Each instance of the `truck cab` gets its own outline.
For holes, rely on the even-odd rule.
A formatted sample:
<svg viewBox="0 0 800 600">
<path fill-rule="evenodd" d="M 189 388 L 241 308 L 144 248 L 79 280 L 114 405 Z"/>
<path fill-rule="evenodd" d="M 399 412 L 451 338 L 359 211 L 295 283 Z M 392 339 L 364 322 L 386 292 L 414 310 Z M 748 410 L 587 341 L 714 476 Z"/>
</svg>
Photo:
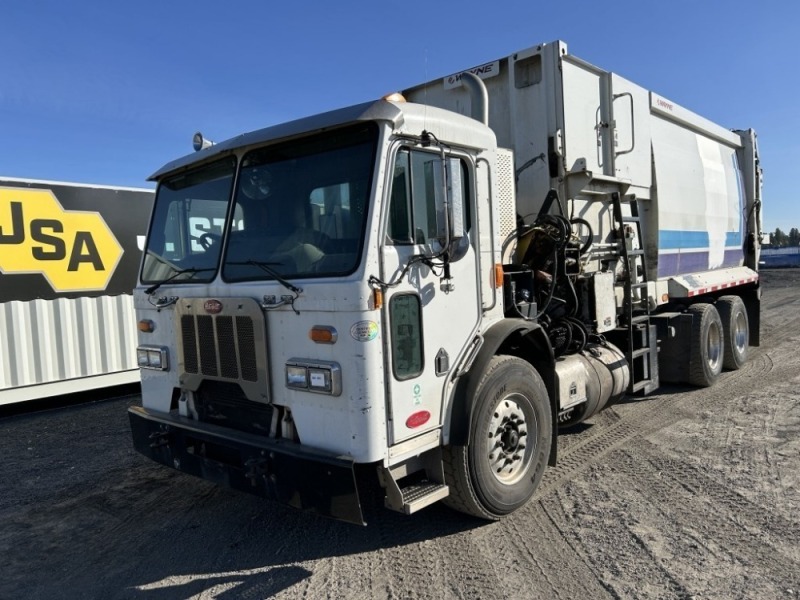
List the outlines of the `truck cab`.
<svg viewBox="0 0 800 600">
<path fill-rule="evenodd" d="M 449 443 L 449 424 L 456 385 L 481 345 L 482 333 L 503 315 L 502 278 L 498 281 L 497 202 L 506 202 L 506 212 L 513 215 L 513 197 L 499 198 L 496 186 L 497 145 L 491 129 L 473 119 L 430 107 L 397 101 L 381 100 L 233 138 L 169 164 L 151 177 L 159 184 L 135 300 L 139 320 L 143 407 L 131 411 L 138 448 L 158 461 L 215 480 L 222 480 L 323 513 L 358 521 L 357 510 L 317 500 L 329 479 L 337 490 L 345 480 L 352 506 L 357 506 L 351 466 L 357 463 L 374 463 L 387 470 Z M 282 461 L 335 465 L 338 474 L 306 484 L 298 480 L 309 477 L 282 465 Z M 447 493 L 440 466 L 425 475 L 438 498 Z"/>
</svg>

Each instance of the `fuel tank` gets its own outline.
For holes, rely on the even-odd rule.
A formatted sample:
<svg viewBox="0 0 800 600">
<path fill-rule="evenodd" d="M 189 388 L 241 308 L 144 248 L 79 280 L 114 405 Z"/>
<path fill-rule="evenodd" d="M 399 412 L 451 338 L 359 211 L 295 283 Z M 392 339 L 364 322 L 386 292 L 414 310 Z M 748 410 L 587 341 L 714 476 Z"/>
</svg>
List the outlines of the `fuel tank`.
<svg viewBox="0 0 800 600">
<path fill-rule="evenodd" d="M 580 353 L 559 358 L 556 363 L 556 380 L 560 407 L 559 425 L 564 426 L 576 424 L 590 418 L 609 405 L 621 399 L 627 390 L 630 379 L 630 367 L 622 351 L 608 342 L 603 344 L 590 344 Z"/>
</svg>

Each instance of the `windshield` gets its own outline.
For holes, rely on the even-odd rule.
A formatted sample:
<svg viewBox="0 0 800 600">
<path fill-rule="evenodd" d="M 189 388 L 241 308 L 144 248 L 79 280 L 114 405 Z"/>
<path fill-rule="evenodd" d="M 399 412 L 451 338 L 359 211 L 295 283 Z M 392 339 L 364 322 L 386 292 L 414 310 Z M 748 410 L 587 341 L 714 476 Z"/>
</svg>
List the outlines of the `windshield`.
<svg viewBox="0 0 800 600">
<path fill-rule="evenodd" d="M 345 275 L 353 272 L 358 266 L 363 242 L 378 130 L 371 123 L 357 126 L 255 150 L 244 156 L 235 194 L 236 203 L 223 268 L 223 278 L 228 281 L 274 279 L 276 274 L 288 279 Z"/>
<path fill-rule="evenodd" d="M 212 280 L 217 269 L 221 247 L 221 235 L 223 231 L 232 188 L 235 169 L 235 159 L 231 157 L 193 171 L 168 178 L 159 184 L 142 271 L 142 282 L 147 283 L 158 283 L 168 279 L 175 282 L 190 280 L 194 282 L 208 282 Z"/>
</svg>

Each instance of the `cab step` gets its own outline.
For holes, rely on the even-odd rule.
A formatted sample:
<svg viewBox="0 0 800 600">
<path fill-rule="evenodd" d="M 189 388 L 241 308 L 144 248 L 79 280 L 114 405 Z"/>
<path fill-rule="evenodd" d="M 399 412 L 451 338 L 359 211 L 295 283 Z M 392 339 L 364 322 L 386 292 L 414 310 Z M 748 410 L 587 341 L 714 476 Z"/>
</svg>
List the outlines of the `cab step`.
<svg viewBox="0 0 800 600">
<path fill-rule="evenodd" d="M 399 464 L 388 467 L 379 466 L 378 471 L 381 484 L 386 491 L 385 504 L 386 508 L 407 514 L 411 514 L 448 496 L 450 491 L 444 480 L 444 475 L 441 454 L 441 448 L 435 448 Z"/>
<path fill-rule="evenodd" d="M 445 484 L 430 482 L 422 482 L 400 489 L 402 497 L 402 511 L 406 514 L 411 514 L 444 498 L 449 495 L 449 487 Z M 386 508 L 395 508 L 389 505 L 387 496 Z"/>
</svg>

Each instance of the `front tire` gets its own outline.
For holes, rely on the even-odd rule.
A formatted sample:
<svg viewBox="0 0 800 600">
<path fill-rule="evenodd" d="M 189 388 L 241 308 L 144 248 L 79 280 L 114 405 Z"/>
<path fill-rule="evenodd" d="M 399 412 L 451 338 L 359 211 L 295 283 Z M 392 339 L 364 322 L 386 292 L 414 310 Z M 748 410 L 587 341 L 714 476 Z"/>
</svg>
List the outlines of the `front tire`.
<svg viewBox="0 0 800 600">
<path fill-rule="evenodd" d="M 712 304 L 698 303 L 689 307 L 688 312 L 693 315 L 693 320 L 690 344 L 690 358 L 689 383 L 701 387 L 708 387 L 714 384 L 723 369 L 723 329 L 719 314 Z"/>
<path fill-rule="evenodd" d="M 444 449 L 445 477 L 452 493 L 444 502 L 455 509 L 484 519 L 495 520 L 514 511 L 526 503 L 536 490 L 547 463 L 552 441 L 552 416 L 547 391 L 541 378 L 534 368 L 524 360 L 511 356 L 495 356 L 490 362 L 478 385 L 470 423 L 470 439 L 467 446 L 451 446 Z"/>
</svg>

